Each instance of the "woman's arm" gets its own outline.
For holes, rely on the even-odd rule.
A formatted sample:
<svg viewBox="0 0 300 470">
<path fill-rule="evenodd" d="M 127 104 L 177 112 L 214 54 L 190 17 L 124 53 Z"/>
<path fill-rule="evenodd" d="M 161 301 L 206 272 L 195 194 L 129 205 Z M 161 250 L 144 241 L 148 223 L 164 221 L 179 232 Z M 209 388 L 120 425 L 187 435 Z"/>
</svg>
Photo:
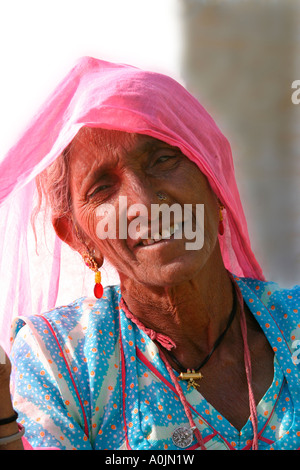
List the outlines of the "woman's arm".
<svg viewBox="0 0 300 470">
<path fill-rule="evenodd" d="M 69 371 L 73 370 L 71 353 L 67 353 L 69 357 L 68 369 L 65 364 L 64 345 L 59 348 L 57 342 L 50 334 L 50 328 L 46 329 L 44 321 L 40 318 L 35 318 L 34 326 L 28 318 L 27 323 L 20 327 L 15 335 L 10 357 L 12 367 L 10 392 L 13 398 L 13 406 L 19 415 L 18 422 L 26 427 L 23 442 L 26 451 L 28 442 L 33 449 L 58 449 L 65 450 L 78 449 L 91 450 L 92 446 L 89 440 L 89 430 L 85 433 L 83 416 Z M 90 413 L 87 408 L 86 417 L 89 426 Z M 89 407 L 88 396 L 84 408 Z M 74 372 L 73 379 L 77 381 Z"/>
<path fill-rule="evenodd" d="M 9 384 L 10 380 L 11 366 L 10 362 L 7 356 L 0 345 L 0 358 L 6 358 L 0 362 L 0 421 L 11 417 L 15 414 L 12 404 Z M 23 450 L 23 446 L 20 431 L 16 420 L 12 422 L 7 424 L 0 424 L 0 450 Z M 20 435 L 17 439 L 12 442 L 1 445 L 1 440 L 9 436 L 18 435 Z"/>
</svg>

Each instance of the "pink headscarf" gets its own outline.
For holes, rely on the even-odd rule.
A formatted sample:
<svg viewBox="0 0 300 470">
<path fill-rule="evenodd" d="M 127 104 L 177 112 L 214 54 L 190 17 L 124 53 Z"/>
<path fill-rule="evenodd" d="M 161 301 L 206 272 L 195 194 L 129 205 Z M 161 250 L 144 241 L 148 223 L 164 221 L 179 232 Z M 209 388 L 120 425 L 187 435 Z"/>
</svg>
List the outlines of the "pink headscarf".
<svg viewBox="0 0 300 470">
<path fill-rule="evenodd" d="M 180 148 L 185 155 L 198 165 L 199 169 L 206 175 L 213 190 L 225 207 L 224 216 L 225 234 L 219 239 L 225 268 L 239 276 L 263 279 L 262 271 L 251 250 L 246 222 L 235 179 L 230 145 L 213 120 L 195 98 L 173 79 L 164 75 L 144 71 L 128 65 L 111 63 L 87 57 L 81 59 L 60 84 L 39 111 L 21 138 L 0 163 L 0 228 L 1 232 L 0 247 L 1 264 L 0 271 L 1 287 L 0 310 L 1 342 L 7 349 L 9 325 L 15 315 L 28 315 L 55 307 L 63 279 L 62 273 L 61 243 L 52 230 L 50 245 L 32 271 L 31 264 L 32 255 L 29 248 L 30 218 L 35 199 L 35 187 L 34 178 L 58 157 L 83 126 L 98 127 L 148 135 Z M 74 299 L 80 296 L 82 292 L 74 292 Z M 39 270 L 43 270 L 43 277 L 39 276 Z M 73 284 L 72 276 L 68 281 Z"/>
</svg>

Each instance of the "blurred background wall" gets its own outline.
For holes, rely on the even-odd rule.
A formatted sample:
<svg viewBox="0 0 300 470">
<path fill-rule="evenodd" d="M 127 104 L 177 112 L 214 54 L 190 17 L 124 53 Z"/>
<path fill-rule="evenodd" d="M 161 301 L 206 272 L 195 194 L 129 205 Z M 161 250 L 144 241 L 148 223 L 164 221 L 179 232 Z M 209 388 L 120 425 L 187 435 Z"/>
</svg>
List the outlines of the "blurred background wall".
<svg viewBox="0 0 300 470">
<path fill-rule="evenodd" d="M 265 276 L 286 286 L 299 283 L 300 265 L 299 235 L 300 231 L 300 187 L 299 183 L 300 169 L 300 108 L 291 102 L 293 80 L 300 79 L 300 1 L 250 0 L 180 0 L 183 37 L 181 64 L 182 76 L 188 89 L 194 94 L 212 115 L 231 143 L 236 170 L 237 180 L 245 210 L 253 249 L 264 270 Z"/>
</svg>

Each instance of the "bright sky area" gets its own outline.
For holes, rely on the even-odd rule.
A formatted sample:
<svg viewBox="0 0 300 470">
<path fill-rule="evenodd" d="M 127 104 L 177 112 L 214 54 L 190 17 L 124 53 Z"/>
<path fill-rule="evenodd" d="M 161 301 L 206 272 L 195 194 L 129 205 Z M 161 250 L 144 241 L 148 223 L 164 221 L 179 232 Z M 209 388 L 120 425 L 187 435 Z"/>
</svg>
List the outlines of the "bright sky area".
<svg viewBox="0 0 300 470">
<path fill-rule="evenodd" d="M 127 63 L 141 67 L 170 74 L 179 80 L 179 62 L 181 43 L 178 0 L 12 0 L 0 3 L 0 56 L 1 60 L 0 93 L 1 110 L 0 115 L 0 160 L 15 142 L 35 112 L 52 91 L 55 86 L 81 56 L 89 55 L 106 60 Z"/>
</svg>

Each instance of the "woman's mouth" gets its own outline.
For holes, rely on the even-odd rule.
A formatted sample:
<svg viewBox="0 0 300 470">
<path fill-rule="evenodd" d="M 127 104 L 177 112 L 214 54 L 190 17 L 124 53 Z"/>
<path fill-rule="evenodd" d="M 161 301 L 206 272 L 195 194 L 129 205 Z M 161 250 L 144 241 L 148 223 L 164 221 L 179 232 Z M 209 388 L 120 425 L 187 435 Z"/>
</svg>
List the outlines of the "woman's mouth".
<svg viewBox="0 0 300 470">
<path fill-rule="evenodd" d="M 150 238 L 140 240 L 140 242 L 136 245 L 139 246 L 148 246 L 153 245 L 159 243 L 164 240 L 168 240 L 172 238 L 175 238 L 174 235 L 177 234 L 182 227 L 182 224 L 177 223 L 169 227 L 169 229 L 163 229 L 161 230 L 163 231 L 154 233 Z"/>
</svg>

